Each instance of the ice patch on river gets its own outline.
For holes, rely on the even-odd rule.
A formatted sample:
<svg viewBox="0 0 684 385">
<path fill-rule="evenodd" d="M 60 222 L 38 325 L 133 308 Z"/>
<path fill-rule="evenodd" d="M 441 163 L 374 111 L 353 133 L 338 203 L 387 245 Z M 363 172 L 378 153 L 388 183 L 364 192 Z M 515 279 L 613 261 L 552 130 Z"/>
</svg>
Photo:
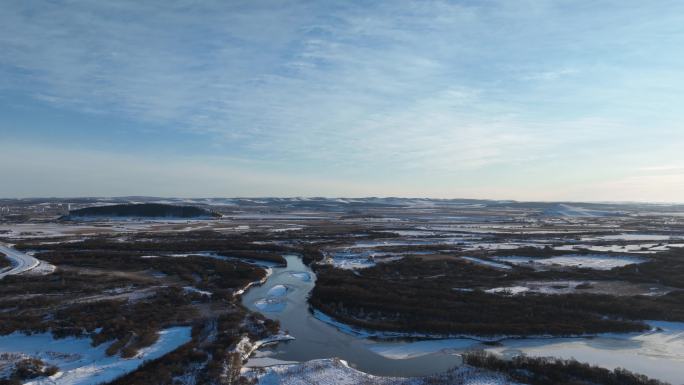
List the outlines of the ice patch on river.
<svg viewBox="0 0 684 385">
<path fill-rule="evenodd" d="M 390 343 L 380 343 L 374 344 L 369 347 L 370 350 L 384 357 L 391 359 L 407 359 L 436 353 L 451 354 L 456 354 L 461 352 L 466 349 L 480 345 L 480 343 L 471 339 L 438 339 L 436 340 L 428 340 L 411 342 L 399 343 L 394 342 Z"/>
<path fill-rule="evenodd" d="M 271 297 L 281 297 L 285 296 L 288 290 L 287 286 L 281 285 L 276 285 L 269 289 L 266 296 Z"/>
<path fill-rule="evenodd" d="M 311 281 L 311 276 L 309 273 L 305 272 L 289 272 L 290 275 L 302 281 L 302 282 L 306 282 Z"/>
<path fill-rule="evenodd" d="M 281 312 L 285 309 L 287 304 L 287 300 L 286 296 L 289 290 L 285 285 L 276 285 L 271 287 L 266 294 L 266 297 L 258 300 L 253 304 L 261 311 L 268 312 Z"/>
<path fill-rule="evenodd" d="M 286 302 L 284 298 L 274 297 L 276 298 L 264 298 L 256 301 L 255 305 L 260 311 L 267 312 L 282 312 L 286 307 Z"/>
</svg>

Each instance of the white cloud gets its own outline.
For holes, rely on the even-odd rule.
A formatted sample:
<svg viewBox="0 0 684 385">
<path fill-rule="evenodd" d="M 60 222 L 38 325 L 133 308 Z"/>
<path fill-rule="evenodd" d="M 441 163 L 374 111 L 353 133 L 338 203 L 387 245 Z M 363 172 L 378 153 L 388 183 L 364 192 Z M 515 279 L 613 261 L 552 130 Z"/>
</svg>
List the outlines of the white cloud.
<svg viewBox="0 0 684 385">
<path fill-rule="evenodd" d="M 620 7 L 563 5 L 553 1 L 501 2 L 478 4 L 432 1 L 372 2 L 367 4 L 293 1 L 111 2 L 77 0 L 34 3 L 15 1 L 3 5 L 0 21 L 0 91 L 20 93 L 57 107 L 103 116 L 120 115 L 160 131 L 171 130 L 206 135 L 234 159 L 281 163 L 318 165 L 319 172 L 372 175 L 373 170 L 384 178 L 431 174 L 442 177 L 494 166 L 519 165 L 524 172 L 531 164 L 576 155 L 600 158 L 596 153 L 611 150 L 642 136 L 642 123 L 629 117 L 647 108 L 633 108 L 648 96 L 654 115 L 669 108 L 658 97 L 658 90 L 640 95 L 642 84 L 634 82 L 643 72 L 639 64 L 650 57 L 651 47 L 643 43 L 682 23 L 676 12 L 659 13 L 658 25 L 649 22 L 652 9 L 635 2 Z M 648 120 L 650 130 L 661 132 L 661 126 Z M 206 171 L 224 175 L 222 169 L 202 167 Z M 671 131 L 663 141 L 682 135 Z M 364 184 L 355 191 L 375 191 Z M 653 88 L 672 78 L 664 75 Z M 456 186 L 441 190 L 453 195 Z M 678 35 L 667 44 L 677 46 Z"/>
<path fill-rule="evenodd" d="M 506 122 L 506 108 L 493 104 L 456 71 L 461 71 L 458 61 L 473 55 L 476 43 L 458 35 L 486 31 L 488 19 L 496 19 L 487 10 L 441 2 L 380 3 L 376 6 L 360 7 L 345 5 L 329 8 L 294 2 L 271 3 L 267 6 L 249 2 L 161 3 L 118 2 L 114 3 L 77 1 L 43 3 L 39 8 L 20 2 L 8 5 L 0 24 L 0 43 L 5 82 L 50 103 L 86 111 L 116 111 L 170 128 L 211 134 L 230 146 L 280 159 L 303 158 L 346 158 L 353 162 L 395 158 L 395 162 L 422 167 L 456 168 L 501 161 L 510 156 L 510 146 L 530 151 L 524 144 L 547 140 L 552 133 L 536 132 L 533 136 L 520 122 Z"/>
<path fill-rule="evenodd" d="M 559 79 L 566 76 L 578 74 L 579 72 L 578 70 L 573 68 L 562 67 L 554 70 L 543 71 L 529 74 L 523 76 L 523 80 L 531 80 L 550 81 Z"/>
</svg>

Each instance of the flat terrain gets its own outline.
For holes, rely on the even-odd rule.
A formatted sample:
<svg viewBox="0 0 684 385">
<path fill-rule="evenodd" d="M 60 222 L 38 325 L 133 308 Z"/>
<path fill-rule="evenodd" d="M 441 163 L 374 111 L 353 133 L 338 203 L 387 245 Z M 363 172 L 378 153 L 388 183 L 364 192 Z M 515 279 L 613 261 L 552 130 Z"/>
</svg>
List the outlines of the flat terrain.
<svg viewBox="0 0 684 385">
<path fill-rule="evenodd" d="M 265 315 L 249 311 L 239 303 L 241 294 L 267 279 L 273 267 L 285 264 L 284 254 L 299 255 L 317 277 L 308 302 L 315 312 L 339 324 L 367 331 L 367 335 L 393 335 L 441 338 L 465 337 L 494 342 L 502 338 L 590 336 L 605 333 L 648 333 L 652 321 L 684 322 L 684 206 L 405 199 L 392 198 L 346 199 L 97 199 L 70 199 L 0 200 L 0 250 L 7 262 L 0 266 L 0 333 L 14 342 L 14 350 L 0 348 L 0 376 L 19 383 L 49 377 L 57 383 L 96 383 L 96 376 L 73 377 L 83 369 L 63 358 L 21 351 L 15 346 L 32 343 L 30 333 L 38 333 L 41 338 L 69 338 L 90 341 L 102 351 L 81 350 L 67 353 L 92 358 L 93 365 L 113 368 L 108 372 L 122 384 L 148 383 L 152 377 L 160 383 L 228 383 L 239 378 L 242 363 L 261 342 L 278 335 L 279 323 L 268 319 L 268 312 L 283 310 L 287 286 L 277 287 L 259 307 Z M 215 218 L 189 219 L 100 218 L 84 220 L 58 220 L 72 210 L 131 202 L 191 206 L 217 214 Z M 265 381 L 298 369 L 292 366 L 268 373 L 241 373 L 254 381 Z M 324 362 L 309 373 L 325 369 L 340 373 L 348 371 L 338 363 Z M 507 373 L 486 374 L 487 368 L 472 371 L 495 379 Z M 143 365 L 145 354 L 155 351 L 154 360 Z M 121 366 L 118 362 L 130 362 L 138 356 L 140 363 Z M 18 370 L 29 364 L 31 370 Z"/>
</svg>

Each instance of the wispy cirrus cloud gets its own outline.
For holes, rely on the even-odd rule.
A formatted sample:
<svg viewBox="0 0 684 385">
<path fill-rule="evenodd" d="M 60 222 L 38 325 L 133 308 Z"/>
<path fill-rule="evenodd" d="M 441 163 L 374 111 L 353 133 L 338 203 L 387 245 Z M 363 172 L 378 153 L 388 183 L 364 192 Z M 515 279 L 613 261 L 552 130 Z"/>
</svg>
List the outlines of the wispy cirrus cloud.
<svg viewBox="0 0 684 385">
<path fill-rule="evenodd" d="M 32 3 L 13 1 L 3 6 L 0 21 L 0 92 L 15 92 L 59 108 L 91 114 L 122 116 L 159 132 L 192 133 L 206 138 L 231 157 L 268 162 L 313 165 L 338 172 L 378 172 L 394 176 L 406 173 L 447 175 L 510 164 L 524 166 L 559 158 L 594 157 L 597 151 L 626 147 L 643 136 L 644 123 L 662 134 L 670 143 L 684 138 L 657 119 L 667 119 L 670 128 L 683 119 L 667 112 L 677 99 L 665 86 L 684 85 L 683 77 L 661 76 L 652 62 L 661 51 L 684 41 L 677 29 L 684 13 L 634 2 L 563 4 L 551 1 L 469 3 L 456 1 L 348 2 L 338 3 L 285 0 L 264 2 L 233 1 L 104 2 L 75 0 Z M 684 62 L 682 55 L 671 55 L 662 66 L 671 69 Z M 647 45 L 658 37 L 660 47 Z M 658 15 L 657 25 L 648 21 Z"/>
</svg>

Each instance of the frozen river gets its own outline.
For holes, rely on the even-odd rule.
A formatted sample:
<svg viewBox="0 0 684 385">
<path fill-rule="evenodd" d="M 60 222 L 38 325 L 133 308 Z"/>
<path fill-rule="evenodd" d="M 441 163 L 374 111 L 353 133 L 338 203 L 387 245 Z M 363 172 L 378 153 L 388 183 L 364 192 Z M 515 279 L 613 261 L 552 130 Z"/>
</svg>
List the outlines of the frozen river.
<svg viewBox="0 0 684 385">
<path fill-rule="evenodd" d="M 21 274 L 34 268 L 40 264 L 40 261 L 33 257 L 0 243 L 0 252 L 6 255 L 12 263 L 12 267 L 0 272 L 0 279 L 1 279 L 8 275 Z"/>
<path fill-rule="evenodd" d="M 251 310 L 280 321 L 282 330 L 297 338 L 262 350 L 261 355 L 266 355 L 271 359 L 283 361 L 306 361 L 314 359 L 336 357 L 346 360 L 351 366 L 368 373 L 389 376 L 422 376 L 444 371 L 461 363 L 459 353 L 471 349 L 483 349 L 506 355 L 525 354 L 536 356 L 547 356 L 570 358 L 609 368 L 621 367 L 677 385 L 684 383 L 684 323 L 652 322 L 653 326 L 660 329 L 645 333 L 619 334 L 607 334 L 591 338 L 541 338 L 507 339 L 500 341 L 497 346 L 488 346 L 472 339 L 409 340 L 405 339 L 383 340 L 370 339 L 318 319 L 309 310 L 307 299 L 315 284 L 315 275 L 296 255 L 286 255 L 287 267 L 276 267 L 265 284 L 250 289 L 243 297 L 243 304 Z"/>
</svg>

